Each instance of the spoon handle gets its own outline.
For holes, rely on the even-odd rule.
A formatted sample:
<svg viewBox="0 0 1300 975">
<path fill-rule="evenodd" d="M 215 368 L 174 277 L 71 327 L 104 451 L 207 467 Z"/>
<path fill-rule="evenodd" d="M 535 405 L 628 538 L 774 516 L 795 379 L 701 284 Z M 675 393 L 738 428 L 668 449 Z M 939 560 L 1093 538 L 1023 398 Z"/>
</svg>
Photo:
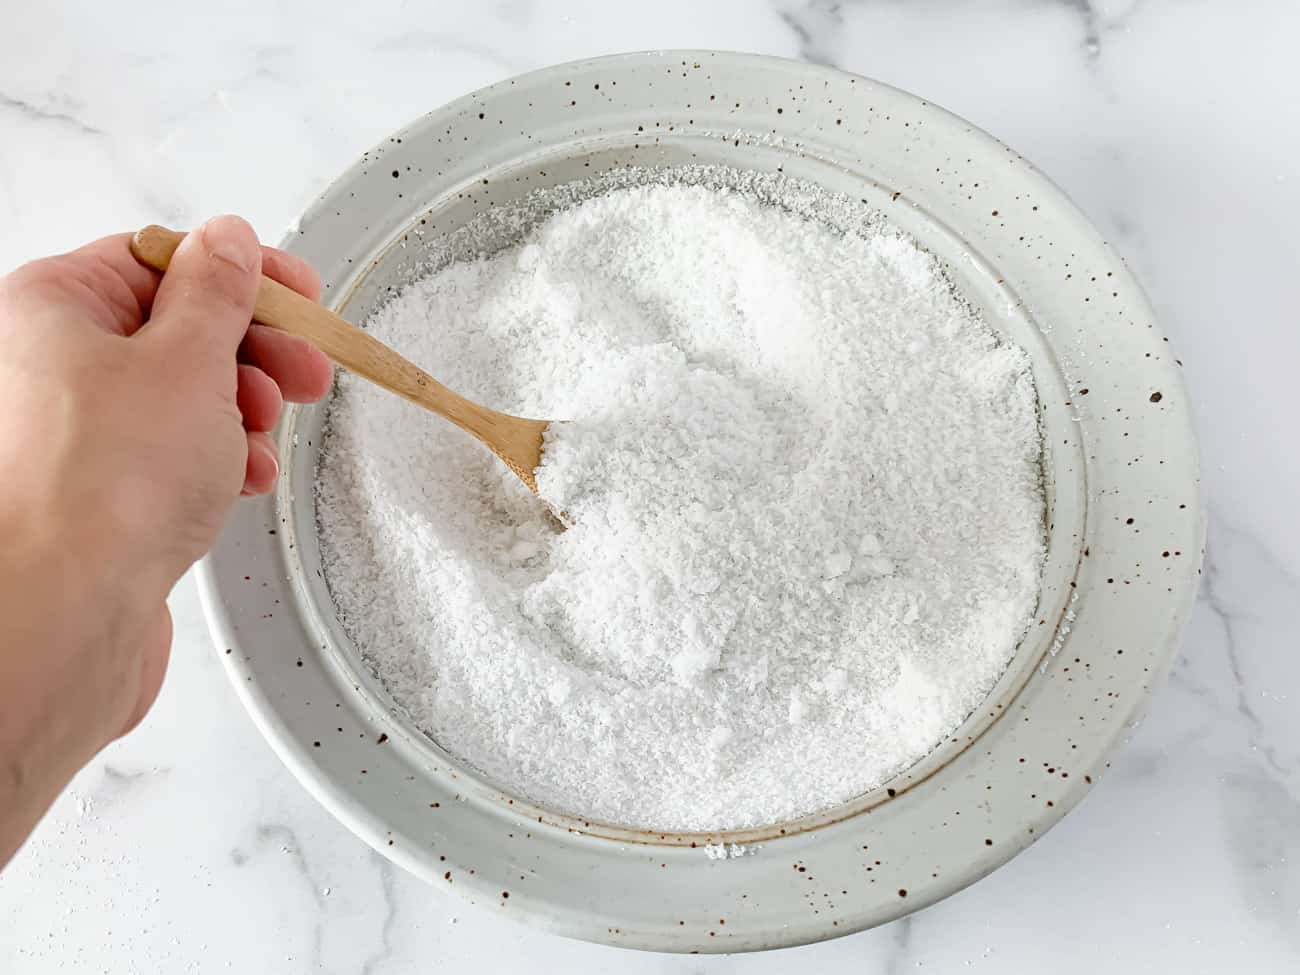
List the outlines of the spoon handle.
<svg viewBox="0 0 1300 975">
<path fill-rule="evenodd" d="M 536 490 L 532 471 L 538 461 L 525 453 L 519 456 L 520 424 L 536 425 L 537 457 L 545 422 L 527 420 L 494 411 L 460 396 L 363 330 L 342 319 L 318 303 L 263 275 L 259 285 L 253 316 L 256 322 L 309 340 L 337 364 L 398 395 L 448 419 L 483 442 L 509 464 L 531 489 Z M 131 252 L 139 262 L 158 271 L 165 271 L 185 235 L 154 224 L 138 231 L 130 242 Z M 524 438 L 525 447 L 531 446 L 534 434 L 530 427 Z"/>
</svg>

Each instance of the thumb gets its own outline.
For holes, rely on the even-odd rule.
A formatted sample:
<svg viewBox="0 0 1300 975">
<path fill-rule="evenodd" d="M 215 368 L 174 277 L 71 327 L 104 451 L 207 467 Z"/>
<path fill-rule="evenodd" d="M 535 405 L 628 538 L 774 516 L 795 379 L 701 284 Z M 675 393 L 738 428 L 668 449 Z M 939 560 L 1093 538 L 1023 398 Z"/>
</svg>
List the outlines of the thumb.
<svg viewBox="0 0 1300 975">
<path fill-rule="evenodd" d="M 245 220 L 231 215 L 214 218 L 186 236 L 178 247 L 159 286 L 150 315 L 150 330 L 168 341 L 183 344 L 203 355 L 233 360 L 250 322 L 261 274 L 261 249 L 254 231 Z"/>
</svg>

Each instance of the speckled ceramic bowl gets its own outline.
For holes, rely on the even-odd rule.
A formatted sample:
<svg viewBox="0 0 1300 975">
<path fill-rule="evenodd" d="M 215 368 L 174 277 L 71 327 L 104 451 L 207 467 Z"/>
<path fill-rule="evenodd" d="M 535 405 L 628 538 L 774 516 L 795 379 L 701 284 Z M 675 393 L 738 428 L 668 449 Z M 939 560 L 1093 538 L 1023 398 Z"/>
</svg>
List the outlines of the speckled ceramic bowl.
<svg viewBox="0 0 1300 975">
<path fill-rule="evenodd" d="M 243 504 L 199 574 L 212 633 L 251 714 L 294 773 L 341 820 L 384 855 L 454 895 L 565 935 L 628 946 L 677 951 L 738 951 L 814 941 L 880 924 L 946 896 L 996 868 L 1043 833 L 1090 789 L 1170 661 L 1199 576 L 1203 528 L 1195 445 L 1180 371 L 1134 278 L 1074 206 L 1023 158 L 968 123 L 924 101 L 867 79 L 812 65 L 735 54 L 661 51 L 563 65 L 500 83 L 433 112 L 364 156 L 310 207 L 286 245 L 322 270 L 326 301 L 357 322 L 410 273 L 426 241 L 526 192 L 621 167 L 708 163 L 793 174 L 874 204 L 948 263 L 958 284 L 994 327 L 1024 347 L 1033 359 L 1047 452 L 1049 551 L 1037 621 L 990 699 L 936 752 L 885 786 L 821 816 L 730 835 L 663 835 L 576 820 L 511 796 L 450 757 L 397 714 L 340 630 L 319 569 L 312 499 L 322 408 L 292 410 L 279 430 L 285 473 L 274 497 Z M 704 847 L 722 842 L 747 844 L 750 855 L 715 860 Z"/>
</svg>

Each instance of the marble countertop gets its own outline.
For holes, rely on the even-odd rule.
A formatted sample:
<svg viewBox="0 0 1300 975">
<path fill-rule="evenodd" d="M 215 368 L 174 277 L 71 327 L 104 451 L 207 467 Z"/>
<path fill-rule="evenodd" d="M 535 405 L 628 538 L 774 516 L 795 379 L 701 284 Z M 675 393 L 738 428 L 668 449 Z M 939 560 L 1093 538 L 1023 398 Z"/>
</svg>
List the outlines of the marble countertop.
<svg viewBox="0 0 1300 975">
<path fill-rule="evenodd" d="M 58 971 L 399 973 L 420 971 L 827 972 L 1294 972 L 1300 969 L 1300 606 L 1300 452 L 1294 431 L 1293 375 L 1300 358 L 1300 252 L 1291 229 L 1300 208 L 1300 73 L 1294 55 L 1300 9 L 1292 0 L 858 0 L 664 0 L 643 4 L 517 0 L 456 4 L 239 0 L 220 5 L 85 3 L 15 6 L 0 36 L 0 267 L 154 220 L 185 228 L 216 212 L 242 212 L 271 240 L 337 171 L 396 127 L 454 96 L 509 75 L 559 61 L 624 50 L 687 46 L 752 50 L 838 65 L 900 86 L 968 117 L 1033 159 L 1081 205 L 1137 271 L 1184 363 L 1198 413 L 1212 514 L 1206 578 L 1174 673 L 1092 796 L 1030 850 L 970 889 L 902 922 L 830 943 L 755 956 L 688 958 L 632 953 L 549 937 L 462 904 L 391 867 L 325 813 L 280 764 L 240 708 L 210 646 L 190 579 L 173 594 L 174 660 L 158 705 L 140 729 L 102 754 L 78 777 L 0 880 L 0 971 L 21 975 Z"/>
</svg>

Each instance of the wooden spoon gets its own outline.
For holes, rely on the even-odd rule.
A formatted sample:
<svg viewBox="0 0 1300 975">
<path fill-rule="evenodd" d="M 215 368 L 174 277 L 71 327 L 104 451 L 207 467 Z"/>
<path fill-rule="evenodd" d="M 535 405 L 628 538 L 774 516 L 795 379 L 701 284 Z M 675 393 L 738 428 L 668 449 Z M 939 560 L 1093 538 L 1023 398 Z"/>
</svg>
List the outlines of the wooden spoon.
<svg viewBox="0 0 1300 975">
<path fill-rule="evenodd" d="M 382 387 L 450 421 L 478 439 L 504 462 L 534 494 L 538 491 L 534 472 L 540 462 L 544 433 L 550 421 L 522 418 L 489 409 L 456 394 L 377 339 L 311 300 L 265 276 L 261 277 L 253 318 L 264 325 L 310 340 L 336 363 Z M 131 252 L 142 264 L 164 272 L 185 235 L 154 224 L 137 231 L 130 244 Z"/>
</svg>

